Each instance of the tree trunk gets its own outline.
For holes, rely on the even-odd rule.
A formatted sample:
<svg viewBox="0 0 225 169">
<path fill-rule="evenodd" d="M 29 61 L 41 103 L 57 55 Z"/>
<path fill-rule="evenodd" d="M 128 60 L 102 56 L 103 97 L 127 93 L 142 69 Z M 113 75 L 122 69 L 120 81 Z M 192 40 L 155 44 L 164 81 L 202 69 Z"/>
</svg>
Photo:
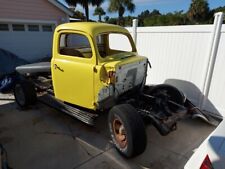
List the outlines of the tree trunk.
<svg viewBox="0 0 225 169">
<path fill-rule="evenodd" d="M 124 15 L 125 10 L 123 6 L 120 6 L 119 9 L 118 13 L 119 11 L 118 24 L 119 25 L 124 26 L 123 17 L 123 13 Z"/>
<path fill-rule="evenodd" d="M 85 9 L 86 21 L 89 21 L 89 8 L 88 4 L 85 4 Z"/>
<path fill-rule="evenodd" d="M 99 15 L 99 22 L 101 22 L 101 15 Z"/>
</svg>

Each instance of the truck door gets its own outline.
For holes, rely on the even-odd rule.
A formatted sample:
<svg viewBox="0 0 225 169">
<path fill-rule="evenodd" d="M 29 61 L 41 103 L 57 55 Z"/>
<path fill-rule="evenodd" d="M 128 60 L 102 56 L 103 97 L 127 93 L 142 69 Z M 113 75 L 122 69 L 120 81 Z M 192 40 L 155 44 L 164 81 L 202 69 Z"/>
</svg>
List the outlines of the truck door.
<svg viewBox="0 0 225 169">
<path fill-rule="evenodd" d="M 94 109 L 94 104 L 93 106 L 94 100 L 94 74 L 93 70 L 96 63 L 95 57 L 93 55 L 93 44 L 90 37 L 84 33 L 76 32 L 71 32 L 65 31 L 67 32 L 61 31 L 55 38 L 54 36 L 54 41 L 59 41 L 53 47 L 53 57 L 51 63 L 53 85 L 55 97 L 63 101 L 83 107 L 87 108 Z"/>
</svg>

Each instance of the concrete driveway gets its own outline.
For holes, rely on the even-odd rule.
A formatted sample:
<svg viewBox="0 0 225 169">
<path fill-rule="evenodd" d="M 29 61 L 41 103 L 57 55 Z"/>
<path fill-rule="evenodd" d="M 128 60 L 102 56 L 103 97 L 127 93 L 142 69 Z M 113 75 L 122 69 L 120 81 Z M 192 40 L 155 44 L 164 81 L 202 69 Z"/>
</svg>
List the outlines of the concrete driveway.
<svg viewBox="0 0 225 169">
<path fill-rule="evenodd" d="M 123 169 L 127 168 L 138 169 L 146 168 L 155 169 L 181 169 L 194 151 L 200 144 L 215 128 L 201 121 L 188 119 L 181 121 L 178 125 L 178 130 L 164 137 L 159 134 L 153 126 L 148 126 L 146 130 L 148 134 L 148 142 L 146 150 L 143 154 L 135 158 L 129 159 L 123 158 L 112 146 L 108 132 L 107 122 L 107 115 L 104 115 L 99 118 L 95 127 L 90 127 L 75 119 L 67 115 L 39 103 L 28 110 L 24 111 L 20 110 L 14 102 L 0 99 L 0 143 L 3 144 L 8 154 L 8 161 L 10 166 L 14 169 Z M 11 98 L 11 96 L 5 95 L 0 95 L 0 98 Z"/>
</svg>

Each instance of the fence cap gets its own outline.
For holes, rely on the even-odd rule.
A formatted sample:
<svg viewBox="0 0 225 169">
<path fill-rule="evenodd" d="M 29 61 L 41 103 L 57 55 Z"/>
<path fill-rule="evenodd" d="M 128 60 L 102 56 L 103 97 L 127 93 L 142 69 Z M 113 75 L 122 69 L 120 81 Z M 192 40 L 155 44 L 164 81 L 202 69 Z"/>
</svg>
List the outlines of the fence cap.
<svg viewBox="0 0 225 169">
<path fill-rule="evenodd" d="M 135 22 L 135 25 L 138 21 L 138 19 L 133 19 L 133 25 Z"/>
<path fill-rule="evenodd" d="M 223 12 L 218 12 L 213 15 L 215 16 L 222 16 L 223 18 L 224 14 Z"/>
</svg>

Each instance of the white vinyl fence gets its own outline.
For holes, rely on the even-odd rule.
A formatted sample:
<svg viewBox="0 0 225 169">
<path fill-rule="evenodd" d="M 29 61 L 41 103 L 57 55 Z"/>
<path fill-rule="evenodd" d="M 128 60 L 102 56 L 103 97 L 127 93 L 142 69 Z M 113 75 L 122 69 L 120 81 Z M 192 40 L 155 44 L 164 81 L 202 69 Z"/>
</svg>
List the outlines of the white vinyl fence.
<svg viewBox="0 0 225 169">
<path fill-rule="evenodd" d="M 200 25 L 178 26 L 148 27 L 126 28 L 135 36 L 138 52 L 140 55 L 147 56 L 152 65 L 152 69 L 148 70 L 148 75 L 147 84 L 153 84 L 166 83 L 174 85 L 184 92 L 191 101 L 205 110 L 225 116 L 225 25 L 222 26 L 223 14 L 218 12 L 215 16 L 215 20 L 213 25 Z M 210 78 L 210 73 L 212 73 L 212 78 Z M 137 32 L 136 36 L 133 31 Z"/>
</svg>

